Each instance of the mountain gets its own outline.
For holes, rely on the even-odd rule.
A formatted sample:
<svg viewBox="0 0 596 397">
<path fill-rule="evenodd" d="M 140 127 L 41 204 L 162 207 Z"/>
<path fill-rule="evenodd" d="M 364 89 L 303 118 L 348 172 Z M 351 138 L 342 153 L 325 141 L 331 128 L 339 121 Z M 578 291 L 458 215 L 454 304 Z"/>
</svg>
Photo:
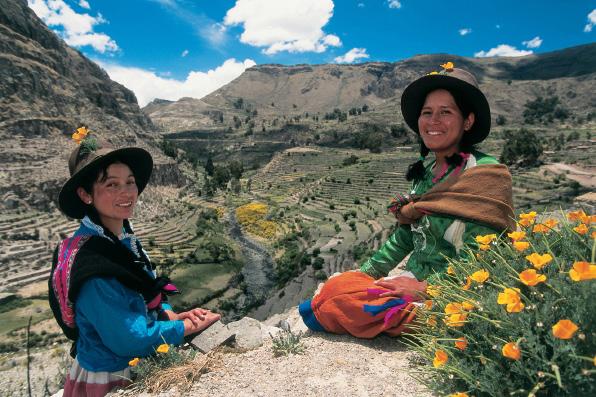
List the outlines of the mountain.
<svg viewBox="0 0 596 397">
<path fill-rule="evenodd" d="M 375 62 L 352 65 L 303 65 L 287 66 L 266 64 L 249 68 L 234 81 L 201 99 L 186 98 L 170 103 L 155 103 L 143 109 L 162 132 L 176 132 L 188 130 L 226 131 L 235 124 L 234 116 L 244 121 L 248 113 L 256 126 L 274 127 L 272 120 L 308 114 L 321 116 L 336 109 L 344 112 L 367 105 L 372 111 L 360 118 L 361 124 L 381 121 L 386 125 L 403 122 L 399 110 L 399 98 L 406 85 L 419 76 L 440 68 L 440 64 L 449 61 L 475 74 L 491 105 L 494 120 L 499 114 L 514 122 L 521 122 L 525 103 L 538 97 L 558 96 L 573 115 L 584 117 L 593 110 L 596 101 L 594 97 L 596 72 L 596 43 L 548 53 L 519 57 L 469 58 L 445 54 L 421 55 L 395 63 Z M 318 127 L 311 125 L 311 130 Z"/>
<path fill-rule="evenodd" d="M 133 92 L 110 79 L 104 70 L 77 51 L 69 47 L 39 19 L 27 5 L 27 0 L 0 0 L 0 198 L 16 195 L 19 201 L 42 209 L 51 207 L 62 182 L 67 176 L 66 158 L 73 147 L 68 136 L 79 126 L 86 125 L 99 136 L 110 141 L 115 145 L 135 145 L 145 147 L 153 152 L 157 163 L 165 166 L 173 176 L 178 173 L 175 166 L 156 150 L 151 142 L 154 134 L 154 128 L 149 118 L 140 110 Z"/>
</svg>

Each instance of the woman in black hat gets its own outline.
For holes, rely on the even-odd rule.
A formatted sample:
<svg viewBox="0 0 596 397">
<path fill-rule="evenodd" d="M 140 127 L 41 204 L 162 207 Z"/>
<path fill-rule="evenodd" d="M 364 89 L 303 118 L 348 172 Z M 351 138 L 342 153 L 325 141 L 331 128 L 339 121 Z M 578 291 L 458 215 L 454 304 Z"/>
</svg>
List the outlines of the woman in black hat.
<svg viewBox="0 0 596 397">
<path fill-rule="evenodd" d="M 64 385 L 64 396 L 103 396 L 113 388 L 130 383 L 130 365 L 136 365 L 137 358 L 154 354 L 160 345 L 180 344 L 185 336 L 201 331 L 219 319 L 219 315 L 203 309 L 196 309 L 176 314 L 166 302 L 166 295 L 178 292 L 166 277 L 157 277 L 146 254 L 134 233 L 129 222 L 139 195 L 148 183 L 154 163 L 149 153 L 141 148 L 114 149 L 97 141 L 84 127 L 72 134 L 78 145 L 69 158 L 70 177 L 59 194 L 59 206 L 65 215 L 82 221 L 74 235 L 62 241 L 55 251 L 49 285 L 49 297 L 54 316 L 65 333 L 73 342 L 72 354 L 75 360 Z"/>
<path fill-rule="evenodd" d="M 447 62 L 441 72 L 433 72 L 414 81 L 404 91 L 401 98 L 401 108 L 406 124 L 420 136 L 420 158 L 409 166 L 406 177 L 413 184 L 409 193 L 397 195 L 389 207 L 399 222 L 397 230 L 373 256 L 361 265 L 360 270 L 369 281 L 372 289 L 382 298 L 409 297 L 405 300 L 397 299 L 379 306 L 385 308 L 374 316 L 363 314 L 360 322 L 352 314 L 360 312 L 353 307 L 361 307 L 363 302 L 357 300 L 333 308 L 328 305 L 338 296 L 346 297 L 339 280 L 327 283 L 318 295 L 300 306 L 301 314 L 310 328 L 371 338 L 370 330 L 374 321 L 376 333 L 385 332 L 394 335 L 401 333 L 412 316 L 404 314 L 412 308 L 411 304 L 403 311 L 392 310 L 390 319 L 383 317 L 386 310 L 393 304 L 405 305 L 414 300 L 422 299 L 428 280 L 447 271 L 446 257 L 457 257 L 466 244 L 476 244 L 476 236 L 495 236 L 506 230 L 514 230 L 511 176 L 505 166 L 499 164 L 495 158 L 475 150 L 474 145 L 484 140 L 489 135 L 491 120 L 489 105 L 472 74 Z M 387 274 L 409 254 L 404 273 L 387 279 Z M 347 310 L 352 313 L 345 322 Z M 426 159 L 432 153 L 432 159 Z"/>
</svg>

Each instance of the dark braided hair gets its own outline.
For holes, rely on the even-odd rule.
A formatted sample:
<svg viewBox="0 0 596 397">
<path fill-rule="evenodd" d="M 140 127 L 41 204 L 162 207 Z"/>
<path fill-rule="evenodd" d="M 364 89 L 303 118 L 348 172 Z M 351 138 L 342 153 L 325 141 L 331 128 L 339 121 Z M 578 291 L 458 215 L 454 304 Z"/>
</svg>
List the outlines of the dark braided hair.
<svg viewBox="0 0 596 397">
<path fill-rule="evenodd" d="M 420 156 L 417 161 L 409 165 L 406 174 L 406 180 L 410 181 L 423 179 L 425 173 L 424 160 L 430 152 L 419 135 Z M 458 90 L 452 89 L 448 89 L 449 93 L 453 96 L 454 100 L 464 119 L 468 117 L 471 112 L 472 114 L 472 109 L 464 99 L 463 95 Z M 460 152 L 471 153 L 474 149 L 474 144 L 470 143 L 468 137 L 469 135 L 464 133 L 459 146 Z M 463 159 L 459 153 L 455 153 L 446 158 L 447 164 L 450 166 L 456 166 L 462 163 Z"/>
</svg>

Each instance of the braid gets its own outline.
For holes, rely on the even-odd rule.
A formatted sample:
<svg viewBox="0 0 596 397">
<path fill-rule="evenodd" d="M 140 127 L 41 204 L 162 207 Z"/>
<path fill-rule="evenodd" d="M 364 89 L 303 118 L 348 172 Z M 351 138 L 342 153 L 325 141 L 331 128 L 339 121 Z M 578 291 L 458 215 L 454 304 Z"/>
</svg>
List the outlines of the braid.
<svg viewBox="0 0 596 397">
<path fill-rule="evenodd" d="M 406 174 L 406 180 L 410 181 L 414 180 L 418 180 L 423 178 L 425 173 L 424 160 L 430 151 L 424 144 L 420 139 L 420 155 L 419 160 L 409 165 Z"/>
</svg>

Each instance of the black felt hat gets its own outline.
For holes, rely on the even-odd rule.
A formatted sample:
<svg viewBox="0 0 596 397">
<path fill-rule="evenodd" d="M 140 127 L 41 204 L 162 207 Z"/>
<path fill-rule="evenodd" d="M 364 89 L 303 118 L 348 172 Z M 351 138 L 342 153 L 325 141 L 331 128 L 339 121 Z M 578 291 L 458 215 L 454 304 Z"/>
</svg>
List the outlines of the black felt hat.
<svg viewBox="0 0 596 397">
<path fill-rule="evenodd" d="M 407 86 L 403 92 L 401 98 L 401 106 L 402 114 L 408 126 L 414 131 L 419 134 L 418 125 L 418 119 L 427 95 L 431 92 L 437 89 L 445 89 L 458 95 L 474 113 L 475 119 L 473 126 L 466 134 L 470 144 L 475 144 L 484 140 L 489 135 L 491 124 L 491 116 L 489 104 L 486 98 L 479 88 L 475 77 L 469 72 L 465 70 L 451 67 L 452 68 L 445 68 L 441 73 L 434 72 L 419 78 Z"/>
<path fill-rule="evenodd" d="M 153 165 L 153 161 L 150 153 L 143 149 L 135 147 L 130 147 L 115 149 L 106 142 L 101 142 L 92 137 L 88 137 L 74 149 L 69 158 L 68 164 L 70 173 L 70 177 L 65 183 L 60 191 L 58 201 L 59 207 L 64 214 L 72 218 L 79 219 L 85 217 L 87 205 L 80 198 L 77 193 L 77 188 L 81 186 L 84 179 L 96 176 L 97 169 L 116 161 L 121 161 L 129 166 L 134 175 L 139 194 L 144 190 L 151 176 Z"/>
</svg>

